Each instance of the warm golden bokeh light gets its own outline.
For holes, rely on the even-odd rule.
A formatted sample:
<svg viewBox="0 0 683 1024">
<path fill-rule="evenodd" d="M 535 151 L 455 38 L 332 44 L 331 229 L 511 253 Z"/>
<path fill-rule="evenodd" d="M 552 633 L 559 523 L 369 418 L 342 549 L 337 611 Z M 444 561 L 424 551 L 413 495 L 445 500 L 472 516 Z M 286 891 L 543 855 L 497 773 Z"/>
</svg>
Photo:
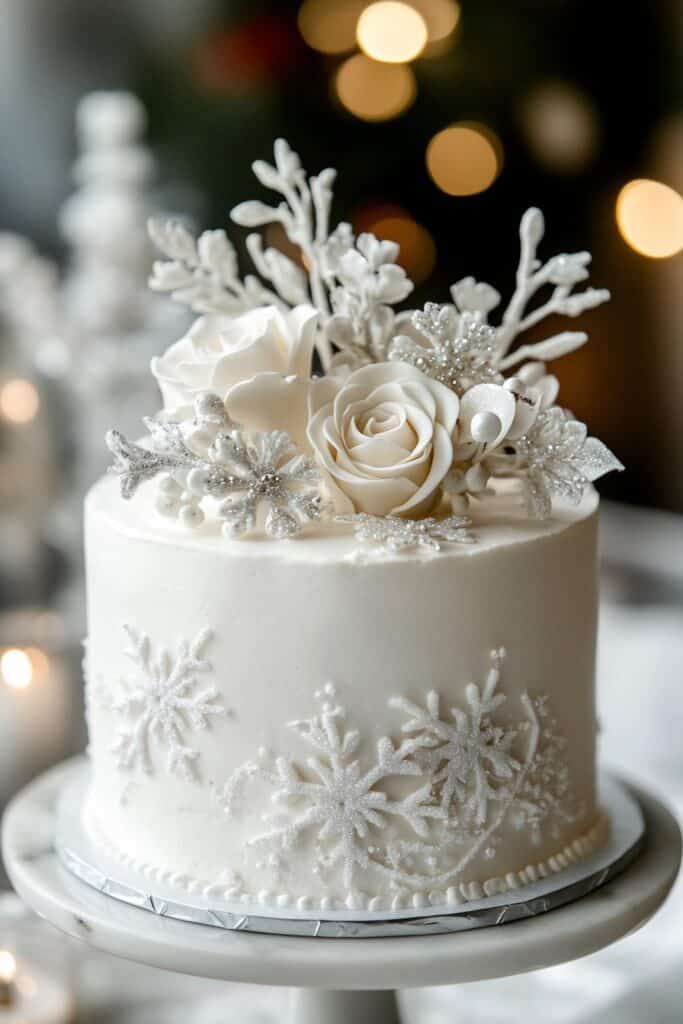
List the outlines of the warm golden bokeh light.
<svg viewBox="0 0 683 1024">
<path fill-rule="evenodd" d="M 673 256 L 683 248 L 683 197 L 671 187 L 653 180 L 639 179 L 630 182 L 622 188 L 616 203 L 616 219 L 620 233 L 629 246 L 642 255 L 652 258 L 665 258 Z"/>
<path fill-rule="evenodd" d="M 356 54 L 345 61 L 338 70 L 334 82 L 336 93 L 343 107 L 360 119 L 371 122 L 389 120 L 403 113 L 414 101 L 416 93 L 416 82 L 412 71 L 408 66 L 377 63 L 362 54 Z"/>
<path fill-rule="evenodd" d="M 436 134 L 429 142 L 426 154 L 426 162 L 429 173 L 436 185 L 447 194 L 455 196 L 468 196 L 484 191 L 496 180 L 502 165 L 502 145 L 496 135 L 484 125 L 471 122 L 463 122 L 452 125 Z"/>
<path fill-rule="evenodd" d="M 36 417 L 40 405 L 40 398 L 37 390 L 31 381 L 24 379 L 18 378 L 7 381 L 0 386 L 0 415 L 10 423 L 19 424 L 26 424 Z"/>
<path fill-rule="evenodd" d="M 367 55 L 377 61 L 389 63 L 404 63 L 414 59 L 423 51 L 428 39 L 427 26 L 423 17 L 415 7 L 400 0 L 379 0 L 365 8 L 358 20 L 357 31 L 358 44 Z"/>
<path fill-rule="evenodd" d="M 370 225 L 369 230 L 379 238 L 396 242 L 401 247 L 397 262 L 405 269 L 407 274 L 415 284 L 420 284 L 430 276 L 436 263 L 436 248 L 433 238 L 427 230 L 408 215 L 400 214 L 382 217 Z"/>
<path fill-rule="evenodd" d="M 307 44 L 312 48 L 320 52 L 331 55 L 345 53 L 355 48 L 358 19 L 367 5 L 367 0 L 305 0 L 299 11 L 298 18 L 299 31 Z"/>
<path fill-rule="evenodd" d="M 427 29 L 428 44 L 440 43 L 454 32 L 460 19 L 460 7 L 456 0 L 410 0 L 411 5 L 416 9 L 423 18 Z"/>
<path fill-rule="evenodd" d="M 26 689 L 31 683 L 33 679 L 33 666 L 28 653 L 18 648 L 8 648 L 0 658 L 0 676 L 5 684 L 11 688 L 19 690 Z"/>
<path fill-rule="evenodd" d="M 531 150 L 540 163 L 555 171 L 569 173 L 579 171 L 589 163 L 597 150 L 600 130 L 597 112 L 586 95 L 572 85 L 560 82 L 551 82 L 540 86 L 532 91 L 523 102 L 521 112 L 524 131 Z"/>
</svg>

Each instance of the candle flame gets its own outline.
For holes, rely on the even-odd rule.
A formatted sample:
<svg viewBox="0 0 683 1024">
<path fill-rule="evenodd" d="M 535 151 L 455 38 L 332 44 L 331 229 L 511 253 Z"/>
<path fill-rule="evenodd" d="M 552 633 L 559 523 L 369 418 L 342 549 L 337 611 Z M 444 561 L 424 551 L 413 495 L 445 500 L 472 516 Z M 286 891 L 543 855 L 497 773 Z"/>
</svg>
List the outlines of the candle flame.
<svg viewBox="0 0 683 1024">
<path fill-rule="evenodd" d="M 8 984 L 12 983 L 16 976 L 17 970 L 16 960 L 11 952 L 4 950 L 0 950 L 0 983 Z"/>
<path fill-rule="evenodd" d="M 0 676 L 9 688 L 21 690 L 25 689 L 31 684 L 34 674 L 31 658 L 26 651 L 16 648 L 11 648 L 4 651 L 0 659 Z"/>
</svg>

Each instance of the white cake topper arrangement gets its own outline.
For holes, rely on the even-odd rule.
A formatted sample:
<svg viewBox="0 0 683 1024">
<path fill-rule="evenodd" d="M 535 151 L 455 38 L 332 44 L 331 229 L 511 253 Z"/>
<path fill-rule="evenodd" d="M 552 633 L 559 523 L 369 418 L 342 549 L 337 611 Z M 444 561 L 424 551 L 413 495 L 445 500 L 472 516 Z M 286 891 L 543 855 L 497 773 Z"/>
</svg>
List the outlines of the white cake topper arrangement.
<svg viewBox="0 0 683 1024">
<path fill-rule="evenodd" d="M 232 210 L 233 222 L 251 228 L 279 224 L 301 255 L 301 263 L 263 243 L 259 231 L 247 235 L 247 248 L 258 275 L 239 276 L 235 249 L 223 230 L 204 232 L 197 240 L 182 224 L 151 222 L 149 232 L 166 259 L 156 263 L 150 285 L 201 314 L 188 333 L 151 364 L 163 394 L 164 410 L 148 421 L 149 443 L 134 445 L 113 429 L 107 437 L 125 497 L 131 497 L 140 483 L 159 475 L 157 509 L 193 528 L 209 516 L 219 519 L 226 536 L 241 536 L 262 528 L 271 538 L 286 539 L 325 516 L 356 528 L 357 537 L 396 550 L 411 548 L 437 550 L 442 542 L 471 542 L 467 513 L 471 502 L 492 496 L 491 480 L 518 479 L 530 517 L 548 517 L 555 496 L 579 503 L 587 486 L 610 470 L 623 468 L 611 451 L 556 402 L 559 386 L 544 364 L 578 348 L 588 339 L 585 333 L 564 331 L 537 343 L 514 345 L 524 332 L 550 314 L 577 315 L 608 300 L 607 290 L 573 290 L 588 277 L 589 252 L 562 254 L 543 262 L 536 255 L 545 230 L 542 213 L 533 207 L 524 214 L 520 228 L 521 251 L 513 295 L 496 327 L 488 322 L 501 297 L 492 286 L 467 276 L 452 286 L 450 304 L 427 303 L 423 311 L 395 311 L 414 287 L 397 261 L 399 246 L 366 233 L 355 236 L 346 222 L 330 230 L 333 169 L 308 178 L 295 152 L 281 139 L 275 142 L 273 165 L 257 160 L 252 167 L 260 183 L 281 197 L 275 205 L 250 200 Z M 544 287 L 551 292 L 540 304 L 533 302 Z M 315 353 L 324 373 L 314 374 Z"/>
</svg>

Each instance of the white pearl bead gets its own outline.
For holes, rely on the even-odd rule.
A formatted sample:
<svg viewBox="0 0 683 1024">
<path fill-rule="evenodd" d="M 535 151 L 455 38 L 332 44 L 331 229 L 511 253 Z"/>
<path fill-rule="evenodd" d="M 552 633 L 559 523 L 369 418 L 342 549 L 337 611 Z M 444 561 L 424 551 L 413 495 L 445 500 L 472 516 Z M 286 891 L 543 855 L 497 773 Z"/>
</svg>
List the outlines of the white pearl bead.
<svg viewBox="0 0 683 1024">
<path fill-rule="evenodd" d="M 187 480 L 187 489 L 190 493 L 203 496 L 208 478 L 208 470 L 198 468 L 194 468 L 188 473 Z"/>
<path fill-rule="evenodd" d="M 476 464 L 467 471 L 466 478 L 467 489 L 473 493 L 479 493 L 485 489 L 490 475 L 482 464 Z"/>
<path fill-rule="evenodd" d="M 162 516 L 175 517 L 179 508 L 179 502 L 176 496 L 167 494 L 159 494 L 156 500 L 156 509 Z"/>
<path fill-rule="evenodd" d="M 203 522 L 204 518 L 204 513 L 200 507 L 193 505 L 185 505 L 180 508 L 179 517 L 182 525 L 188 528 L 195 528 Z"/>
<path fill-rule="evenodd" d="M 489 443 L 495 440 L 498 436 L 501 430 L 502 424 L 498 416 L 494 413 L 486 411 L 477 413 L 472 418 L 470 430 L 474 440 L 481 443 Z"/>
</svg>

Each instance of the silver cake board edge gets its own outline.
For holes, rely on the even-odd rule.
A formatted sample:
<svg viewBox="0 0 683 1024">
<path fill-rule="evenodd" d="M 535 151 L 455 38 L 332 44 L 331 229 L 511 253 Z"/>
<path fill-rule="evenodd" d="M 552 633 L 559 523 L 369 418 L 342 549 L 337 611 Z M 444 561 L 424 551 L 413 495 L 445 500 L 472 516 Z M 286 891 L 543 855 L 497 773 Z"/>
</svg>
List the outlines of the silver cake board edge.
<svg viewBox="0 0 683 1024">
<path fill-rule="evenodd" d="M 93 843 L 83 823 L 83 812 L 89 767 L 85 765 L 65 785 L 58 804 L 55 850 L 63 866 L 81 882 L 118 901 L 175 920 L 233 931 L 300 937 L 327 938 L 380 938 L 446 934 L 499 925 L 536 916 L 584 897 L 625 870 L 639 854 L 645 841 L 645 822 L 638 802 L 615 777 L 603 772 L 600 779 L 600 804 L 610 821 L 609 838 L 603 847 L 556 874 L 514 890 L 454 906 L 374 911 L 349 910 L 320 912 L 266 907 L 259 904 L 206 899 L 176 890 L 120 863 Z"/>
</svg>

